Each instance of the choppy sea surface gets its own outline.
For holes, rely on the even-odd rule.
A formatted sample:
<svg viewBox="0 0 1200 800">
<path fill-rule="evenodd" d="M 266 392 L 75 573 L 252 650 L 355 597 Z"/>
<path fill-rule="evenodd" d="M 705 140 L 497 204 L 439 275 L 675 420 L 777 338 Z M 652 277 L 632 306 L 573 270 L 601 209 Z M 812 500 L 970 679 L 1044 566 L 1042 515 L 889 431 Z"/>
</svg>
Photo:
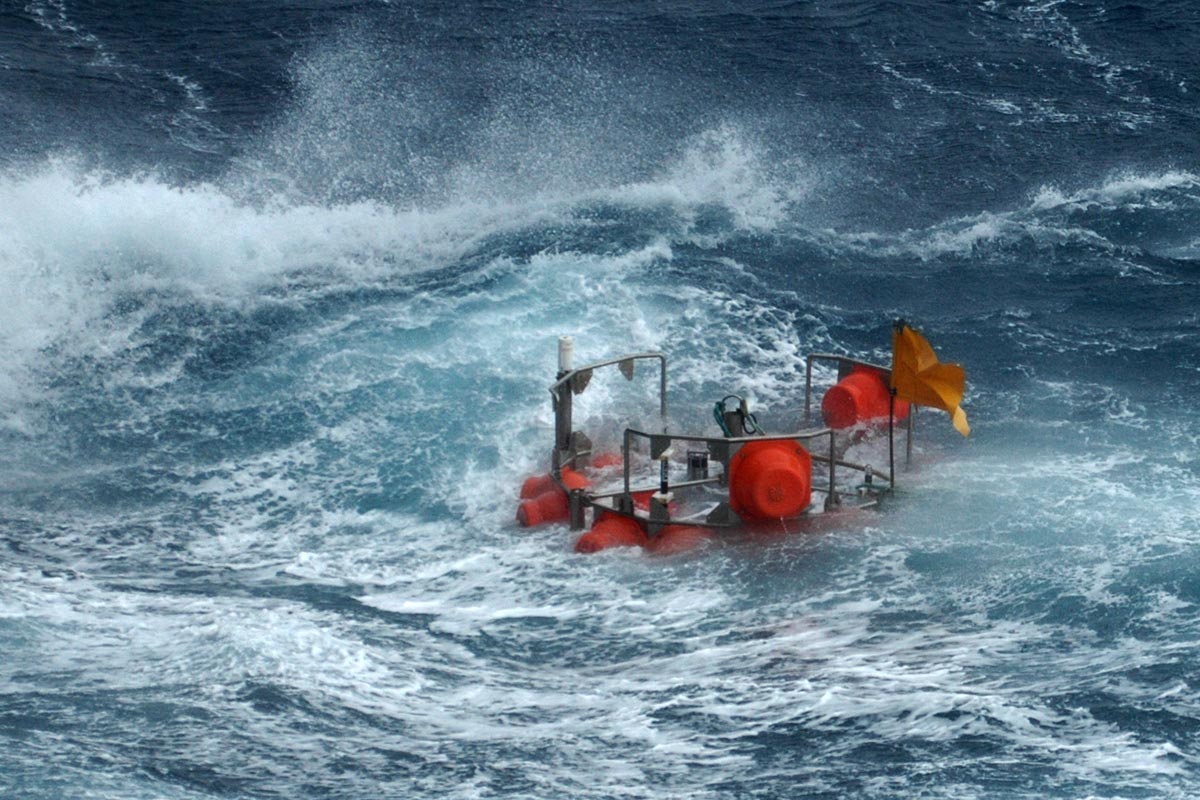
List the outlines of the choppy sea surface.
<svg viewBox="0 0 1200 800">
<path fill-rule="evenodd" d="M 17 2 L 0 7 L 0 797 L 22 798 L 1192 798 L 1200 794 L 1200 136 L 1200 9 L 1182 0 L 683 2 Z M 654 558 L 630 549 L 580 557 L 565 526 L 521 530 L 512 519 L 520 480 L 547 467 L 556 336 L 572 333 L 580 361 L 644 349 L 668 354 L 674 424 L 712 433 L 711 403 L 730 392 L 748 395 L 767 429 L 796 426 L 808 351 L 887 360 L 891 319 L 902 315 L 921 328 L 943 357 L 967 366 L 970 439 L 924 415 L 915 463 L 886 507 L 820 532 L 754 538 L 690 557 Z M 576 419 L 612 431 L 654 393 L 654 380 L 588 391 Z"/>
</svg>

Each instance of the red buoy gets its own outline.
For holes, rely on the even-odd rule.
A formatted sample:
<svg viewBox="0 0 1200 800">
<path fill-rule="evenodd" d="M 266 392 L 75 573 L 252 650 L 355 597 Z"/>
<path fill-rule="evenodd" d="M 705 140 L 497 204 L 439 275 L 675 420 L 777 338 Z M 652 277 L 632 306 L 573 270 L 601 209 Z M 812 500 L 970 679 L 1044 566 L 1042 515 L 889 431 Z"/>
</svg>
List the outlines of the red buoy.
<svg viewBox="0 0 1200 800">
<path fill-rule="evenodd" d="M 666 525 L 655 536 L 649 539 L 646 545 L 647 552 L 655 555 L 668 556 L 690 551 L 707 545 L 717 540 L 713 532 L 709 529 L 697 526 L 675 525 Z"/>
<path fill-rule="evenodd" d="M 883 373 L 878 370 L 856 366 L 852 372 L 827 391 L 822 401 L 822 412 L 827 426 L 836 429 L 842 429 L 861 423 L 887 419 L 890 402 L 890 391 Z M 894 409 L 896 421 L 905 420 L 909 413 L 909 402 L 897 398 Z"/>
<path fill-rule="evenodd" d="M 776 440 L 747 443 L 730 460 L 730 508 L 745 520 L 779 519 L 795 516 L 808 507 L 811 501 L 811 455 L 795 441 Z"/>
<path fill-rule="evenodd" d="M 516 513 L 516 520 L 523 527 L 532 527 L 551 522 L 563 522 L 569 520 L 569 502 L 567 492 L 560 488 L 550 475 L 530 477 L 524 483 L 521 494 L 522 500 Z M 561 480 L 567 490 L 590 488 L 591 483 L 584 475 L 564 467 L 561 471 Z"/>
<path fill-rule="evenodd" d="M 639 520 L 609 513 L 599 517 L 590 531 L 582 535 L 577 541 L 574 548 L 576 553 L 591 553 L 612 547 L 635 546 L 644 546 L 648 540 L 645 531 Z"/>
<path fill-rule="evenodd" d="M 520 494 L 520 499 L 530 499 L 552 489 L 557 488 L 552 475 L 548 474 L 531 476 L 523 482 Z"/>
</svg>

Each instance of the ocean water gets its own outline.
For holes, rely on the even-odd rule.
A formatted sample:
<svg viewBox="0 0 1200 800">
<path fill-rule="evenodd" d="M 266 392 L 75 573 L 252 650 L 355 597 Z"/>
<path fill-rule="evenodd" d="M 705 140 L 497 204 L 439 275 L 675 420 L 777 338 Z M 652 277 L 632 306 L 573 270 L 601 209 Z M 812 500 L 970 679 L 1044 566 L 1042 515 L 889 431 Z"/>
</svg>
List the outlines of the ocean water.
<svg viewBox="0 0 1200 800">
<path fill-rule="evenodd" d="M 23 0 L 0 7 L 0 797 L 21 798 L 1191 798 L 1200 794 L 1200 416 L 1200 9 L 1182 0 L 827 1 L 130 3 Z M 547 467 L 556 336 L 573 334 L 580 361 L 651 348 L 669 356 L 673 423 L 703 431 L 714 399 L 747 393 L 767 429 L 797 425 L 805 353 L 827 350 L 887 362 L 891 319 L 900 315 L 922 329 L 943 357 L 966 365 L 971 438 L 924 414 L 915 465 L 886 506 L 817 532 L 757 537 L 697 555 L 662 559 L 627 550 L 580 557 L 564 525 L 523 531 L 512 519 L 521 479 Z M 613 432 L 655 391 L 652 381 L 598 385 L 580 399 L 576 419 Z"/>
</svg>

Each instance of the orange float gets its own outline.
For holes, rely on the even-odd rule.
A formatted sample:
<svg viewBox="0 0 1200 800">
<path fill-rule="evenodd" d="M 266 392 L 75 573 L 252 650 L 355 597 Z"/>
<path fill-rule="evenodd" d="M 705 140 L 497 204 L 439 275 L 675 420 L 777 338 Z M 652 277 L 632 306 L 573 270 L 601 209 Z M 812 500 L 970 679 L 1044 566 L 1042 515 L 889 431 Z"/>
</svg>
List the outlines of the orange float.
<svg viewBox="0 0 1200 800">
<path fill-rule="evenodd" d="M 530 476 L 523 482 L 519 496 L 522 500 L 534 498 L 543 493 L 558 487 L 551 474 L 547 474 L 542 475 Z"/>
<path fill-rule="evenodd" d="M 741 448 L 730 461 L 730 508 L 744 520 L 778 519 L 795 516 L 808 507 L 811 501 L 811 456 L 804 448 L 793 441 L 774 440 L 748 443 Z"/>
<path fill-rule="evenodd" d="M 693 550 L 708 545 L 718 539 L 710 529 L 697 526 L 677 525 L 666 525 L 655 536 L 649 539 L 646 545 L 647 552 L 656 555 L 665 556 L 674 555 Z"/>
<path fill-rule="evenodd" d="M 521 495 L 522 500 L 516 513 L 516 521 L 523 527 L 532 527 L 547 523 L 568 521 L 569 515 L 568 490 L 591 488 L 591 482 L 583 475 L 565 467 L 561 471 L 561 479 L 566 491 L 556 483 L 551 475 L 535 476 L 527 479 L 523 485 Z"/>
<path fill-rule="evenodd" d="M 581 536 L 577 541 L 574 548 L 576 553 L 591 553 L 614 547 L 643 546 L 647 544 L 647 536 L 641 523 L 632 518 L 610 513 L 600 515 L 591 530 Z"/>
<path fill-rule="evenodd" d="M 858 424 L 888 418 L 891 394 L 883 373 L 874 369 L 855 367 L 853 371 L 828 390 L 822 401 L 822 412 L 826 423 L 830 428 L 843 429 Z M 897 421 L 906 419 L 909 413 L 909 402 L 898 398 L 895 402 L 894 414 Z"/>
</svg>

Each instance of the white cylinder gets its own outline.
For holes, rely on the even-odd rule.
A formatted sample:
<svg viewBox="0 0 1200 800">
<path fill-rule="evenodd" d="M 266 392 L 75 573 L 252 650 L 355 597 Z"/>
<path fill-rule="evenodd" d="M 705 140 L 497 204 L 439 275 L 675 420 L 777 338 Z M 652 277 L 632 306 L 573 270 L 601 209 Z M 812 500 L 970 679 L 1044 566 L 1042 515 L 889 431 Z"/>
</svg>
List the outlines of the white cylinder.
<svg viewBox="0 0 1200 800">
<path fill-rule="evenodd" d="M 566 335 L 561 335 L 558 341 L 558 368 L 560 372 L 565 372 L 570 371 L 573 367 L 573 358 L 574 346 L 573 337 Z"/>
</svg>

